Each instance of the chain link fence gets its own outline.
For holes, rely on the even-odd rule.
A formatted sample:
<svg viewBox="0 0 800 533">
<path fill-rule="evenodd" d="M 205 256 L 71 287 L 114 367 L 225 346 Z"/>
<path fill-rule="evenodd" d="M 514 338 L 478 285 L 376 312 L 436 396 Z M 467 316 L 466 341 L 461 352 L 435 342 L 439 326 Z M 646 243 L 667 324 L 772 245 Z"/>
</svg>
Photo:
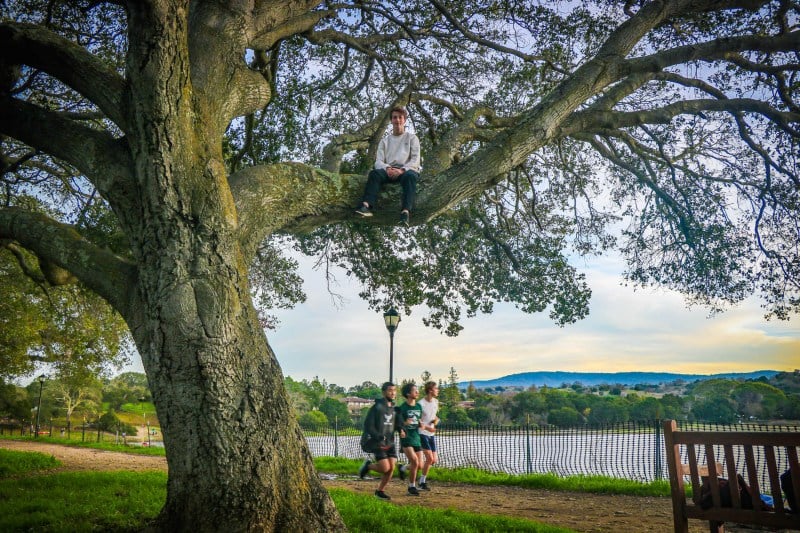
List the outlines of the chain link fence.
<svg viewBox="0 0 800 533">
<path fill-rule="evenodd" d="M 122 430 L 122 426 L 118 426 L 115 431 L 106 431 L 101 429 L 95 424 L 80 424 L 67 427 L 49 422 L 40 424 L 38 435 L 71 441 L 80 442 L 112 443 L 114 444 L 164 447 L 160 431 L 147 425 L 144 435 L 127 434 Z M 23 436 L 36 438 L 36 429 L 35 424 L 24 421 L 13 423 L 0 423 L 0 436 L 6 435 L 11 436 Z"/>
<path fill-rule="evenodd" d="M 437 428 L 436 437 L 440 466 L 449 468 L 470 467 L 490 472 L 511 474 L 550 473 L 560 476 L 581 475 L 599 475 L 645 482 L 668 478 L 666 456 L 661 419 L 610 424 L 569 427 L 539 426 L 496 426 L 492 425 L 462 426 L 443 424 Z M 306 438 L 313 456 L 329 456 L 359 459 L 369 457 L 361 449 L 359 443 L 361 428 L 355 425 L 334 423 L 332 427 L 304 427 Z M 710 431 L 783 431 L 800 432 L 800 426 L 756 424 L 722 424 L 679 422 L 680 429 Z M 780 472 L 789 467 L 785 449 L 775 449 Z M 734 447 L 737 463 L 744 464 L 740 459 L 744 452 L 742 447 Z M 764 456 L 756 458 L 760 472 L 766 472 Z M 682 457 L 688 462 L 686 448 L 682 447 Z M 698 456 L 705 457 L 704 450 L 698 449 Z M 400 462 L 405 461 L 401 453 Z"/>
<path fill-rule="evenodd" d="M 559 476 L 582 475 L 599 475 L 645 482 L 668 478 L 665 447 L 661 419 L 610 424 L 563 427 L 536 425 L 509 426 L 499 425 L 464 426 L 443 424 L 437 427 L 436 438 L 439 455 L 439 466 L 450 468 L 470 467 L 490 472 L 516 475 L 538 473 L 551 473 Z M 360 449 L 361 426 L 335 421 L 329 426 L 304 426 L 303 430 L 312 455 L 362 459 L 370 456 Z M 799 425 L 739 424 L 722 424 L 679 421 L 679 429 L 699 431 L 719 431 L 800 432 Z M 124 443 L 127 439 L 124 434 L 103 432 L 89 427 L 73 427 L 70 437 L 75 440 Z M 0 424 L 0 434 L 34 436 L 33 424 Z M 786 449 L 775 448 L 779 473 L 788 468 Z M 766 476 L 765 456 L 756 454 L 757 471 Z M 59 436 L 61 430 L 42 425 L 40 431 L 42 435 Z M 737 464 L 743 465 L 744 448 L 736 445 L 733 450 Z M 700 446 L 695 452 L 703 465 L 705 460 L 705 451 Z M 682 462 L 689 462 L 686 447 L 681 446 Z M 714 451 L 727 470 L 721 448 Z M 764 477 L 758 481 L 765 487 L 770 482 Z M 400 453 L 400 462 L 405 462 L 404 454 Z M 395 441 L 399 452 L 399 439 Z M 161 445 L 160 441 L 148 444 Z"/>
</svg>

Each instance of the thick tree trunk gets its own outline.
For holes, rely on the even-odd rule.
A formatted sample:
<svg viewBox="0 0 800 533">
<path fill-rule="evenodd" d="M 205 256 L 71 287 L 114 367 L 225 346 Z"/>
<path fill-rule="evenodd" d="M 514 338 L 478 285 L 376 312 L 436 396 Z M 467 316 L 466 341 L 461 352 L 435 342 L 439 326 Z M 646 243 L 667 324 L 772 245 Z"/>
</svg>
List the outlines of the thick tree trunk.
<svg viewBox="0 0 800 533">
<path fill-rule="evenodd" d="M 258 325 L 249 303 L 232 301 L 221 311 L 219 323 L 226 324 L 224 330 L 198 336 L 186 332 L 201 322 L 200 311 L 193 312 L 190 302 L 195 296 L 188 292 L 187 306 L 178 306 L 180 323 L 161 327 L 139 338 L 152 391 L 164 434 L 169 472 L 167 502 L 154 529 L 165 531 L 328 531 L 345 529 L 337 512 L 316 474 L 303 436 L 291 412 L 278 364 Z M 233 291 L 230 280 L 216 279 L 219 292 Z M 173 301 L 150 304 L 163 309 L 172 308 Z M 212 285 L 207 279 L 201 285 Z"/>
<path fill-rule="evenodd" d="M 137 291 L 128 321 L 142 356 L 164 436 L 169 470 L 167 501 L 156 528 L 165 531 L 325 531 L 345 529 L 337 512 L 316 474 L 306 443 L 292 412 L 283 384 L 282 373 L 252 307 L 246 268 L 235 232 L 236 213 L 224 188 L 226 181 L 219 159 L 201 156 L 215 151 L 186 130 L 183 137 L 149 140 L 141 155 L 143 212 L 140 241 L 134 244 L 139 270 Z M 156 137 L 165 133 L 155 128 Z"/>
<path fill-rule="evenodd" d="M 225 91 L 204 78 L 206 71 L 190 69 L 186 7 L 184 2 L 160 1 L 151 5 L 132 3 L 128 6 L 131 27 L 128 77 L 131 93 L 129 119 L 133 126 L 127 138 L 135 168 L 137 212 L 120 218 L 131 241 L 138 276 L 128 311 L 123 312 L 140 351 L 163 432 L 169 469 L 167 502 L 154 528 L 163 531 L 343 531 L 344 525 L 315 472 L 307 444 L 290 409 L 281 370 L 259 324 L 249 293 L 248 270 L 239 242 L 237 213 L 229 187 L 222 154 L 222 129 L 214 118 L 217 111 L 207 95 Z M 206 84 L 203 92 L 197 89 L 198 78 Z"/>
<path fill-rule="evenodd" d="M 282 373 L 259 325 L 249 291 L 246 266 L 237 236 L 237 220 L 219 150 L 219 138 L 206 142 L 206 136 L 190 127 L 158 128 L 154 119 L 134 149 L 141 190 L 142 214 L 133 247 L 138 267 L 137 290 L 127 319 L 142 357 L 165 438 L 169 475 L 167 501 L 156 528 L 165 531 L 327 531 L 344 529 L 343 523 L 314 470 L 311 457 L 284 390 Z"/>
<path fill-rule="evenodd" d="M 139 267 L 137 292 L 128 320 L 142 356 L 164 436 L 169 468 L 168 496 L 156 529 L 167 531 L 325 531 L 345 529 L 337 512 L 316 474 L 306 443 L 292 412 L 283 384 L 282 373 L 264 335 L 251 302 L 247 272 L 235 233 L 235 210 L 220 188 L 226 181 L 214 169 L 223 168 L 211 158 L 199 161 L 194 155 L 214 152 L 198 146 L 198 139 L 189 135 L 162 143 L 171 150 L 149 149 L 142 154 L 143 210 L 141 240 L 134 245 Z M 194 145 L 194 152 L 173 148 Z"/>
</svg>

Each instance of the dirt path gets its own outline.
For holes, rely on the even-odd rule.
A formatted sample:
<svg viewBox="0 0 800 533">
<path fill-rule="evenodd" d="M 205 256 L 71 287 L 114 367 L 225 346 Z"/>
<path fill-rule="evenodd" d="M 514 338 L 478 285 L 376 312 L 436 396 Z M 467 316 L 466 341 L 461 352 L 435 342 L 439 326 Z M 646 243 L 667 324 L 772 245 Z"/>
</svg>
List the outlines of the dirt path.
<svg viewBox="0 0 800 533">
<path fill-rule="evenodd" d="M 666 498 L 596 495 L 505 487 L 431 483 L 432 491 L 423 493 L 420 497 L 407 496 L 404 482 L 394 479 L 387 489 L 393 504 L 421 506 L 435 508 L 452 508 L 464 511 L 519 517 L 569 528 L 582 532 L 672 532 L 671 501 Z M 36 451 L 53 456 L 64 464 L 57 471 L 117 470 L 140 471 L 167 468 L 165 458 L 69 447 L 30 441 L 14 441 L 0 440 L 0 447 L 17 450 Z M 377 479 L 360 480 L 355 477 L 327 479 L 334 476 L 323 475 L 325 486 L 343 488 L 362 494 L 371 494 L 377 486 Z M 697 521 L 690 521 L 690 533 L 706 532 L 708 527 Z"/>
</svg>

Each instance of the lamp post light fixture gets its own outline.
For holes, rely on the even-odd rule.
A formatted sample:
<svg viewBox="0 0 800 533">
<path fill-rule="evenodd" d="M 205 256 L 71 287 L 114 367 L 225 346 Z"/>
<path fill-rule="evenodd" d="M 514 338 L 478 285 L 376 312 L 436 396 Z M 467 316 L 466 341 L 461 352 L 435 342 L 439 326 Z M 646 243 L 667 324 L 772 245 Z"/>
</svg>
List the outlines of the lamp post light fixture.
<svg viewBox="0 0 800 533">
<path fill-rule="evenodd" d="M 141 405 L 148 399 L 145 397 L 139 397 L 138 400 L 142 409 L 142 413 L 143 417 L 144 425 L 147 425 L 147 418 L 145 408 L 145 406 Z"/>
<path fill-rule="evenodd" d="M 44 373 L 37 378 L 40 384 L 40 389 L 38 399 L 36 416 L 35 429 L 35 438 L 38 438 L 40 426 L 40 418 L 41 404 L 43 387 L 44 381 L 48 378 Z"/>
<path fill-rule="evenodd" d="M 393 341 L 394 333 L 398 326 L 401 320 L 400 314 L 392 307 L 387 311 L 385 312 L 383 316 L 387 330 L 389 331 L 390 337 L 390 346 L 389 369 L 389 382 L 393 382 Z"/>
</svg>

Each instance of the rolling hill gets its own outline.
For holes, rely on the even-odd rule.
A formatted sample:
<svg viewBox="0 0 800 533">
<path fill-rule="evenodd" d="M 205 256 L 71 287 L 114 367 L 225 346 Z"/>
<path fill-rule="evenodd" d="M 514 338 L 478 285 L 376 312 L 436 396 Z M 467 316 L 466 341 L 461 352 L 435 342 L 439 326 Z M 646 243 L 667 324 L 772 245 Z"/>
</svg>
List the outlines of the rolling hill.
<svg viewBox="0 0 800 533">
<path fill-rule="evenodd" d="M 689 382 L 719 378 L 736 379 L 756 379 L 763 376 L 770 378 L 779 372 L 772 370 L 760 370 L 746 373 L 694 374 L 689 374 L 658 372 L 633 372 L 601 373 L 554 371 L 543 371 L 519 373 L 488 380 L 463 381 L 459 383 L 460 387 L 465 388 L 471 383 L 478 388 L 509 387 L 521 387 L 526 388 L 533 385 L 537 386 L 560 387 L 563 383 L 571 384 L 578 381 L 585 386 L 592 386 L 604 384 L 620 384 L 624 385 L 669 383 L 678 380 Z"/>
</svg>

